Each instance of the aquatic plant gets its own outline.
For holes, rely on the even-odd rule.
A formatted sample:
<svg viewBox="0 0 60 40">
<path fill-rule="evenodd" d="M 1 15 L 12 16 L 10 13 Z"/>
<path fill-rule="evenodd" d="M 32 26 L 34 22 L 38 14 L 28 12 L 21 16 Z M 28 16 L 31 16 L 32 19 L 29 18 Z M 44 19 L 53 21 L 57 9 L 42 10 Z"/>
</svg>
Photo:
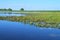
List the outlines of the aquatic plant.
<svg viewBox="0 0 60 40">
<path fill-rule="evenodd" d="M 42 13 L 40 12 L 40 13 L 25 13 L 28 14 L 28 15 L 25 16 L 7 16 L 7 17 L 0 17 L 0 20 L 10 20 L 10 21 L 16 21 L 16 22 L 24 22 L 24 23 L 28 23 L 32 25 L 35 25 L 40 27 L 51 27 L 51 28 L 60 28 L 60 24 L 59 24 L 60 23 L 60 12 L 56 12 L 56 13 L 55 12 L 44 12 L 44 13 L 42 12 Z M 30 14 L 30 15 L 29 15 Z"/>
</svg>

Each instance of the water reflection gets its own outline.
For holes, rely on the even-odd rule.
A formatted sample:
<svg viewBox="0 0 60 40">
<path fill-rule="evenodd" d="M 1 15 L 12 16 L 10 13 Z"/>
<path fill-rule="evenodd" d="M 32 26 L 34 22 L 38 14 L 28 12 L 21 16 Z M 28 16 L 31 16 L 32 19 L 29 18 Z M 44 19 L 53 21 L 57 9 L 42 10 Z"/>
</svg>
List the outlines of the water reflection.
<svg viewBox="0 0 60 40">
<path fill-rule="evenodd" d="M 0 16 L 25 16 L 25 14 L 16 13 L 12 12 L 0 12 Z"/>
<path fill-rule="evenodd" d="M 48 28 L 43 28 L 35 27 L 34 25 L 26 24 L 25 24 L 21 22 L 16 22 L 6 21 L 0 20 L 0 40 L 58 40 L 59 39 L 60 40 L 60 36 L 58 36 L 56 35 L 60 35 L 60 29 Z"/>
</svg>

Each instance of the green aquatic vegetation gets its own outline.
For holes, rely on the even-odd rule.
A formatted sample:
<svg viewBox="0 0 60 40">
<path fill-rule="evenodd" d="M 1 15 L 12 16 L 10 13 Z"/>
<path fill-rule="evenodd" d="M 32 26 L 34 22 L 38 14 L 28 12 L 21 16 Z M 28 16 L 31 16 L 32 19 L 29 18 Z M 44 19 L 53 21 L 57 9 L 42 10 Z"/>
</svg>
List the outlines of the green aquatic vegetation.
<svg viewBox="0 0 60 40">
<path fill-rule="evenodd" d="M 4 17 L 0 17 L 0 20 L 8 20 L 12 21 L 21 22 L 27 23 L 33 25 L 35 25 L 41 27 L 47 27 L 56 28 L 60 28 L 60 24 L 59 26 L 60 22 L 60 12 L 55 12 L 57 13 L 53 12 L 42 12 L 38 13 L 25 13 L 29 15 L 24 16 L 10 16 Z"/>
</svg>

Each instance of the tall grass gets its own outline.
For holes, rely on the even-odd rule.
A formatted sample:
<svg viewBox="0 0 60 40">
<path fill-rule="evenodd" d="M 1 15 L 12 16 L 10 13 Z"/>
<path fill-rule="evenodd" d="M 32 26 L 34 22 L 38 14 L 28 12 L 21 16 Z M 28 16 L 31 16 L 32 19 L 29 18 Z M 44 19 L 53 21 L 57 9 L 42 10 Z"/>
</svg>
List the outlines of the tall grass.
<svg viewBox="0 0 60 40">
<path fill-rule="evenodd" d="M 60 12 L 44 12 L 34 13 L 30 12 L 32 13 L 23 13 L 28 15 L 24 16 L 22 16 L 16 17 L 18 16 L 14 16 L 8 17 L 10 16 L 6 17 L 0 17 L 0 19 L 13 21 L 22 22 L 23 22 L 36 25 L 36 26 L 45 27 L 55 27 L 53 28 L 57 27 L 55 28 L 60 28 L 60 27 L 59 23 L 60 25 Z M 44 24 L 40 23 L 42 22 L 46 23 Z M 59 26 L 57 26 L 58 24 Z"/>
</svg>

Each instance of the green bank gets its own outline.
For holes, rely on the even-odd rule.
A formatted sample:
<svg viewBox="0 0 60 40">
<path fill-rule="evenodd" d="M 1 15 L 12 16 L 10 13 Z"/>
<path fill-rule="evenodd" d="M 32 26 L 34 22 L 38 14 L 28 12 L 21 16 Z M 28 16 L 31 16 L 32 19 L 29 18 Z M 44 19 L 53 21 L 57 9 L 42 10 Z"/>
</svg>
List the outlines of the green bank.
<svg viewBox="0 0 60 40">
<path fill-rule="evenodd" d="M 22 11 L 22 14 L 26 14 L 25 16 L 11 16 L 1 17 L 0 15 L 0 20 L 7 20 L 11 21 L 22 22 L 27 23 L 33 25 L 35 25 L 39 27 L 45 27 L 50 28 L 48 27 L 56 28 L 60 28 L 60 12 L 58 11 L 51 11 L 53 12 L 49 11 L 50 12 L 44 11 L 46 12 L 26 12 L 28 13 L 24 12 L 24 13 Z"/>
</svg>

